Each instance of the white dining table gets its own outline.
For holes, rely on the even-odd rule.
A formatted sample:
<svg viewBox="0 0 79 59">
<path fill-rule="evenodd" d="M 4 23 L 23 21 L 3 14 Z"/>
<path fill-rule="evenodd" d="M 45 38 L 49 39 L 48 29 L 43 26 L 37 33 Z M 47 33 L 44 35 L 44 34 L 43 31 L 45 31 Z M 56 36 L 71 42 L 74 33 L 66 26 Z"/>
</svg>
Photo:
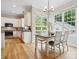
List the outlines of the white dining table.
<svg viewBox="0 0 79 59">
<path fill-rule="evenodd" d="M 37 54 L 38 42 L 38 38 L 43 39 L 41 40 L 46 41 L 46 53 L 48 57 L 48 44 L 49 46 L 48 40 L 52 37 L 49 35 L 44 35 L 36 34 L 35 37 L 35 51 Z"/>
</svg>

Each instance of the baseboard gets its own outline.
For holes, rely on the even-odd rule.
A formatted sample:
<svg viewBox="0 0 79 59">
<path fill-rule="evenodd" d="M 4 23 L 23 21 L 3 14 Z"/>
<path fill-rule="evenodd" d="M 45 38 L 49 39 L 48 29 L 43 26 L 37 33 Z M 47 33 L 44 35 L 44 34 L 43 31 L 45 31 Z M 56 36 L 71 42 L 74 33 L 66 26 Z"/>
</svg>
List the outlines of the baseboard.
<svg viewBox="0 0 79 59">
<path fill-rule="evenodd" d="M 71 47 L 77 48 L 77 45 L 75 44 L 69 43 L 68 45 Z"/>
</svg>

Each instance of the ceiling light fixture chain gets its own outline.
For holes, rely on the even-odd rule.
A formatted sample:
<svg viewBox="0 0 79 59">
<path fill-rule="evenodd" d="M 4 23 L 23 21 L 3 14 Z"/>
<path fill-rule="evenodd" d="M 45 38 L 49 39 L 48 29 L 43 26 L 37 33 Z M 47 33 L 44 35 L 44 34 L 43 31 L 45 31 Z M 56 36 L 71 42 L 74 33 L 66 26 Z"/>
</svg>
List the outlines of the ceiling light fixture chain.
<svg viewBox="0 0 79 59">
<path fill-rule="evenodd" d="M 50 8 L 50 1 L 48 0 L 47 3 L 48 1 L 48 5 L 49 6 L 45 7 L 43 11 L 47 13 L 48 21 L 48 34 L 51 30 L 51 27 L 52 25 L 49 26 L 50 23 L 51 25 L 50 21 L 49 17 L 50 18 L 51 11 L 52 13 L 54 11 L 54 7 L 52 5 Z"/>
</svg>

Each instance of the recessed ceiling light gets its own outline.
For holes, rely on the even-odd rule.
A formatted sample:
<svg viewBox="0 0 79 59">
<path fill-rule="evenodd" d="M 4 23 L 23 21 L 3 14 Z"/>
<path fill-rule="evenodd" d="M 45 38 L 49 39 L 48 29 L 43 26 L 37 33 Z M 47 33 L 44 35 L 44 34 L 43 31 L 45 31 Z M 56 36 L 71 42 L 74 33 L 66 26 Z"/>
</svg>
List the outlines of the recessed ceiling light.
<svg viewBox="0 0 79 59">
<path fill-rule="evenodd" d="M 15 5 L 11 6 L 15 8 L 17 6 Z"/>
</svg>

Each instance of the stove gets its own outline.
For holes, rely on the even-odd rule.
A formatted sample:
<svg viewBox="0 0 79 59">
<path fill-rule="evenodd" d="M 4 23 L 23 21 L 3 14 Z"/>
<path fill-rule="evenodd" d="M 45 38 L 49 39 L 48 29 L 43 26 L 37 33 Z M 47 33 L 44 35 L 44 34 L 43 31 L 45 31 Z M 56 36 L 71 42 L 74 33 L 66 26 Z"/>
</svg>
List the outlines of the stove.
<svg viewBox="0 0 79 59">
<path fill-rule="evenodd" d="M 5 37 L 12 37 L 13 35 L 13 31 L 5 31 Z M 11 23 L 5 23 L 5 27 L 13 27 L 13 24 Z"/>
</svg>

